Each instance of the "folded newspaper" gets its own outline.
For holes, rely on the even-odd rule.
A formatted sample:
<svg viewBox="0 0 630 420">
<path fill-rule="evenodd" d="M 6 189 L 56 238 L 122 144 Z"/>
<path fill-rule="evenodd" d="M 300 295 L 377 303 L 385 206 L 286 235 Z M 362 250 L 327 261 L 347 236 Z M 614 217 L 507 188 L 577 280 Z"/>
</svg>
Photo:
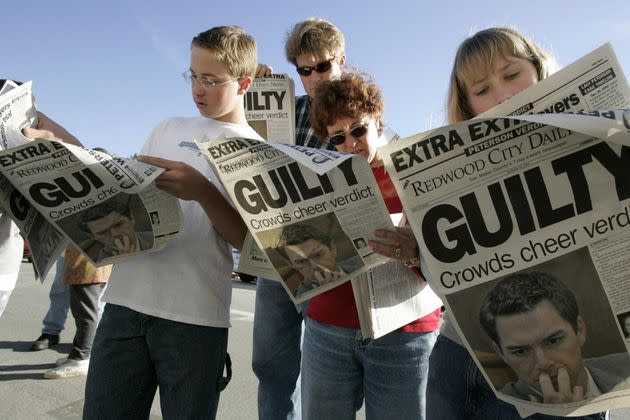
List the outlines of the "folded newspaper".
<svg viewBox="0 0 630 420">
<path fill-rule="evenodd" d="M 630 333 L 624 323 L 630 312 L 630 285 L 628 279 L 630 228 L 630 88 L 609 43 L 478 118 L 423 133 L 385 146 L 385 163 L 419 243 L 426 276 L 435 291 L 441 295 L 474 359 L 499 398 L 515 405 L 523 416 L 536 412 L 552 415 L 582 415 L 630 405 Z"/>
<path fill-rule="evenodd" d="M 245 115 L 249 124 L 262 138 L 285 144 L 295 144 L 295 90 L 293 80 L 286 74 L 272 74 L 264 78 L 255 78 L 250 88 L 245 95 Z"/>
<path fill-rule="evenodd" d="M 137 255 L 161 249 L 167 241 L 179 232 L 182 222 L 181 208 L 176 198 L 158 189 L 153 182 L 163 169 L 129 159 L 120 158 L 98 151 L 85 149 L 57 141 L 43 139 L 29 140 L 21 134 L 21 128 L 36 126 L 36 112 L 31 91 L 31 82 L 0 95 L 0 204 L 18 226 L 30 244 L 35 268 L 42 281 L 53 263 L 69 243 L 73 243 L 97 266 L 115 263 Z"/>
</svg>

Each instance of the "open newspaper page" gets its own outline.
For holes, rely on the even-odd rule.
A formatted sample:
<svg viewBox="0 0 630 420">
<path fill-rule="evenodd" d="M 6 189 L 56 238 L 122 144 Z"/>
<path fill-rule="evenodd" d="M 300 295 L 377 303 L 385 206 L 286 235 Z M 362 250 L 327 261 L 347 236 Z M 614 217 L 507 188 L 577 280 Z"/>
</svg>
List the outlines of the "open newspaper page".
<svg viewBox="0 0 630 420">
<path fill-rule="evenodd" d="M 265 254 L 292 300 L 297 304 L 334 287 L 387 260 L 367 247 L 357 248 L 358 239 L 372 238 L 376 228 L 392 229 L 393 225 L 369 165 L 363 158 L 330 151 L 237 138 L 216 140 L 198 146 L 213 166 L 259 247 Z"/>
<path fill-rule="evenodd" d="M 286 74 L 273 74 L 264 78 L 255 78 L 250 88 L 245 95 L 245 115 L 249 124 L 262 138 L 272 141 L 285 144 L 295 144 L 295 90 L 293 80 Z"/>
<path fill-rule="evenodd" d="M 376 339 L 434 311 L 442 306 L 442 301 L 425 282 L 419 278 L 415 271 L 411 270 L 398 260 L 390 260 L 384 264 L 376 267 L 363 274 L 352 279 L 352 285 L 360 324 L 363 337 Z M 402 227 L 402 214 L 390 214 L 393 224 Z"/>
<path fill-rule="evenodd" d="M 0 171 L 12 186 L 39 212 L 71 241 L 97 266 L 119 262 L 139 254 L 161 249 L 169 239 L 179 232 L 182 220 L 181 209 L 176 198 L 158 189 L 153 182 L 163 169 L 135 161 L 116 157 L 102 152 L 89 150 L 55 141 L 37 139 L 26 144 L 0 152 Z"/>
<path fill-rule="evenodd" d="M 67 244 L 66 238 L 53 226 L 14 189 L 4 176 L 0 174 L 0 213 L 4 213 L 1 217 L 9 217 L 14 221 L 29 244 L 31 251 L 36 278 L 44 280 L 48 271 L 65 248 Z M 29 140 L 20 134 L 23 127 L 34 127 L 37 123 L 37 115 L 32 92 L 32 82 L 27 82 L 20 86 L 8 80 L 0 93 L 0 151 L 20 145 L 26 144 Z"/>
<path fill-rule="evenodd" d="M 352 279 L 353 292 L 355 296 L 361 329 L 363 337 L 377 339 L 409 323 L 429 314 L 442 306 L 441 300 L 424 281 L 420 281 L 416 273 L 399 261 L 390 260 L 384 264 L 377 266 L 366 272 Z"/>
<path fill-rule="evenodd" d="M 630 359 L 622 321 L 630 310 L 627 248 L 630 237 L 630 113 L 624 110 L 608 111 L 604 108 L 630 108 L 630 89 L 610 45 L 605 45 L 489 112 L 493 118 L 479 118 L 407 138 L 385 148 L 384 159 L 420 245 L 428 280 L 443 299 L 472 355 L 499 398 L 514 404 L 522 415 L 538 412 L 554 415 L 582 415 L 630 405 Z M 553 112 L 572 112 L 576 114 L 547 114 Z M 500 118 L 514 113 L 521 116 Z"/>
<path fill-rule="evenodd" d="M 11 148 L 0 151 L 1 197 L 15 222 L 23 229 L 34 252 L 39 274 L 44 277 L 60 246 L 55 232 L 60 232 L 75 245 L 97 266 L 115 263 L 139 254 L 161 249 L 169 239 L 179 232 L 182 221 L 181 208 L 176 198 L 158 189 L 153 182 L 163 169 L 132 160 L 120 158 L 104 153 L 45 139 L 27 140 L 20 132 L 20 123 L 9 125 L 3 134 Z"/>
</svg>

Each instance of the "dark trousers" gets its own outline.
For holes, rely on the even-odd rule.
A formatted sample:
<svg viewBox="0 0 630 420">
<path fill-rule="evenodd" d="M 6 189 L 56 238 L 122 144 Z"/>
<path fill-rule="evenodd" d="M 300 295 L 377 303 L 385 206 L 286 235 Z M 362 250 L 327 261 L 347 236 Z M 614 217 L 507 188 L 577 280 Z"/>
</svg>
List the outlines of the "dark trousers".
<svg viewBox="0 0 630 420">
<path fill-rule="evenodd" d="M 70 285 L 70 308 L 76 324 L 76 332 L 73 341 L 73 348 L 69 355 L 69 359 L 81 360 L 85 360 L 90 358 L 91 349 L 98 322 L 99 304 L 99 299 L 106 283 L 96 283 L 94 284 L 88 284 Z"/>
</svg>

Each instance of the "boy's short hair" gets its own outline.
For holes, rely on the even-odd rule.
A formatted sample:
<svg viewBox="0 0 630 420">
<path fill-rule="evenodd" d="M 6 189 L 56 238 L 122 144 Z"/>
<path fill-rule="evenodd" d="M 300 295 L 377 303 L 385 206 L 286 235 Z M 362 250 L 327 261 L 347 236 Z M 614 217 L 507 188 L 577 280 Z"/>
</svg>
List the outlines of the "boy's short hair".
<svg viewBox="0 0 630 420">
<path fill-rule="evenodd" d="M 336 120 L 343 118 L 357 118 L 368 115 L 374 118 L 380 131 L 384 125 L 383 115 L 384 105 L 381 91 L 375 83 L 369 80 L 362 74 L 355 72 L 344 73 L 340 78 L 319 84 L 315 90 L 309 114 L 309 120 L 316 134 L 322 139 L 328 139 L 327 127 L 334 124 Z"/>
<path fill-rule="evenodd" d="M 345 42 L 343 34 L 337 27 L 327 20 L 319 18 L 310 18 L 296 24 L 287 34 L 285 45 L 285 53 L 288 61 L 295 65 L 298 56 L 305 54 L 328 56 L 338 58 L 345 55 Z"/>
<path fill-rule="evenodd" d="M 254 76 L 258 62 L 256 42 L 253 37 L 246 33 L 245 30 L 237 26 L 218 26 L 200 33 L 192 39 L 191 45 L 212 51 L 216 56 L 220 63 L 224 65 L 230 74 L 235 77 Z"/>
<path fill-rule="evenodd" d="M 470 119 L 476 116 L 470 109 L 466 92 L 466 82 L 473 80 L 480 74 L 489 74 L 497 57 L 512 56 L 528 60 L 533 64 L 537 71 L 538 81 L 543 80 L 556 70 L 558 66 L 554 57 L 524 34 L 515 29 L 508 27 L 492 27 L 477 32 L 462 42 L 457 51 L 454 61 L 450 79 L 447 103 L 447 109 L 449 124 Z"/>
</svg>

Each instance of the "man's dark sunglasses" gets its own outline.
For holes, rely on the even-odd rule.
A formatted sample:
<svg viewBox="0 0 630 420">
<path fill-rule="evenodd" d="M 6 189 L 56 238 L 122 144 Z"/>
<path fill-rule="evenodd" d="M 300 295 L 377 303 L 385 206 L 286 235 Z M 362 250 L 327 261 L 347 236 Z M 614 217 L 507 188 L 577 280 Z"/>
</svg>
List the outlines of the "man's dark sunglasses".
<svg viewBox="0 0 630 420">
<path fill-rule="evenodd" d="M 307 66 L 299 67 L 296 66 L 296 70 L 299 75 L 304 76 L 309 76 L 312 74 L 313 70 L 319 73 L 324 73 L 330 70 L 332 66 L 332 62 L 335 60 L 335 56 L 329 59 L 316 64 L 314 67 Z"/>
<path fill-rule="evenodd" d="M 358 140 L 361 137 L 365 135 L 368 129 L 369 121 L 364 123 L 360 123 L 350 128 L 348 132 L 352 137 Z M 331 135 L 326 141 L 335 147 L 344 143 L 346 138 L 346 131 Z"/>
</svg>

